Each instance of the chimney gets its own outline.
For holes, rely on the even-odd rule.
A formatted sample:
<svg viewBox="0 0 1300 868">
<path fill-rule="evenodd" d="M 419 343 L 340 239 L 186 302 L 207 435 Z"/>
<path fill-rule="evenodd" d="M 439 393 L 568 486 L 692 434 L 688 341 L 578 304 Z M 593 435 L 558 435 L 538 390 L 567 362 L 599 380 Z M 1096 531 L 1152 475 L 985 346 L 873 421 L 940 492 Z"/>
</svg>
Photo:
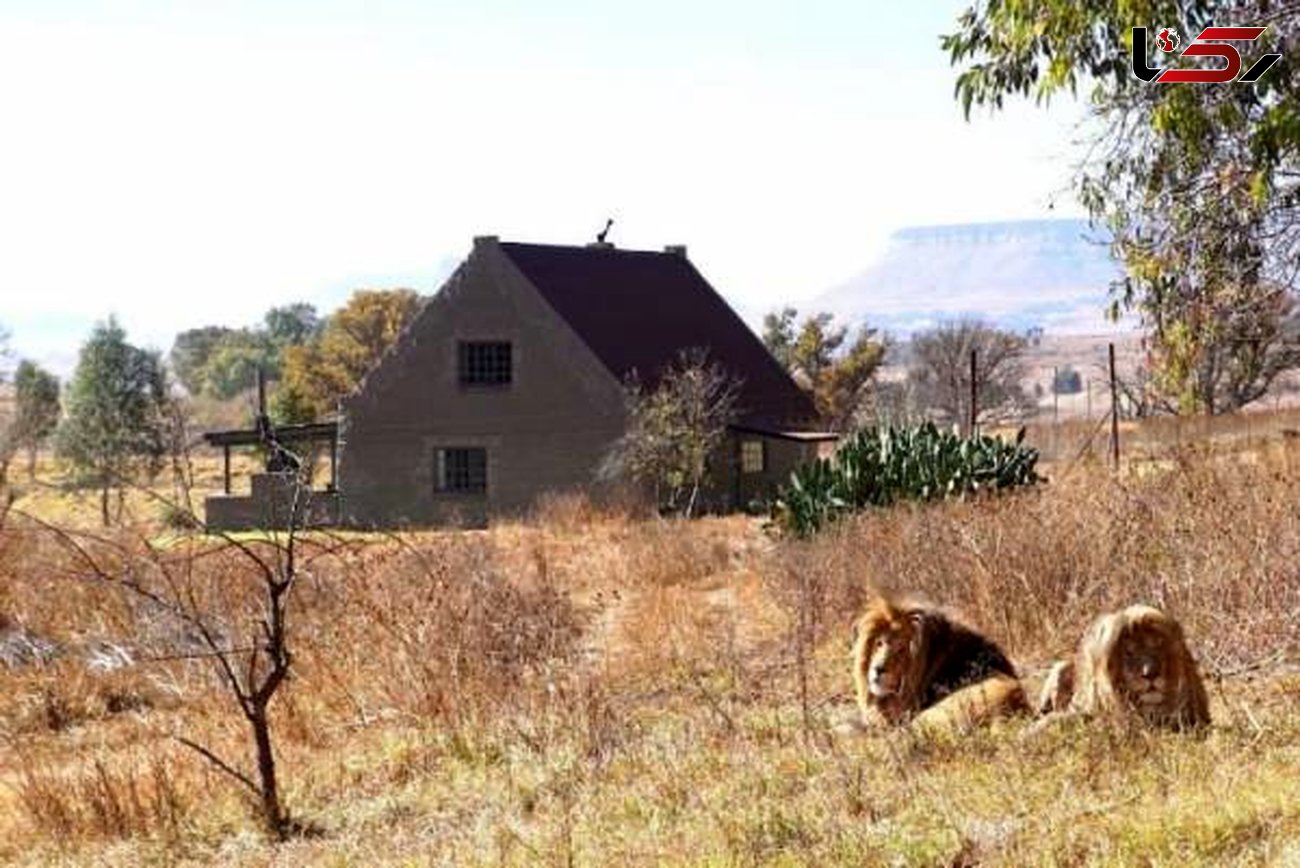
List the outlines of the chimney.
<svg viewBox="0 0 1300 868">
<path fill-rule="evenodd" d="M 615 245 L 611 242 L 603 241 L 593 241 L 595 242 L 590 242 L 585 246 L 589 249 L 595 249 L 610 250 L 615 249 Z"/>
<path fill-rule="evenodd" d="M 499 237 L 495 235 L 480 235 L 473 238 L 473 245 L 475 249 L 486 246 L 495 245 L 499 243 Z"/>
<path fill-rule="evenodd" d="M 685 260 L 687 257 L 687 249 L 686 245 L 668 245 L 664 247 L 664 253 L 679 256 Z"/>
</svg>

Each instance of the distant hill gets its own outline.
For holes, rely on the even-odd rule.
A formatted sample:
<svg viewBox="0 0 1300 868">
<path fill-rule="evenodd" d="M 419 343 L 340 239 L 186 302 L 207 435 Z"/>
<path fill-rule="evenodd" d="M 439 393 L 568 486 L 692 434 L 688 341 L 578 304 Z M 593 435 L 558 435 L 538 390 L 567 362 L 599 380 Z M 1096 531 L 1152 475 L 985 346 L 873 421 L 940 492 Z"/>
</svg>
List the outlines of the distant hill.
<svg viewBox="0 0 1300 868">
<path fill-rule="evenodd" d="M 858 276 L 802 305 L 801 310 L 827 310 L 846 320 L 865 321 L 903 335 L 932 325 L 939 320 L 964 315 L 976 315 L 1017 331 L 1037 326 L 1055 334 L 1092 334 L 1119 330 L 1103 318 L 1110 283 L 1121 274 L 1103 239 L 1082 220 L 1037 220 L 908 228 L 895 232 L 882 256 Z"/>
</svg>

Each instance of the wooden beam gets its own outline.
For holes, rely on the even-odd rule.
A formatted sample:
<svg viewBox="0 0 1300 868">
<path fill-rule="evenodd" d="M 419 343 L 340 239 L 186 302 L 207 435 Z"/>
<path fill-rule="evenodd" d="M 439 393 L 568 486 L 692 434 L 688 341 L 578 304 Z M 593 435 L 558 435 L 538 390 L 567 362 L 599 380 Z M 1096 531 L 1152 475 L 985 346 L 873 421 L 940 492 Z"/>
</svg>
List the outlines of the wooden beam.
<svg viewBox="0 0 1300 868">
<path fill-rule="evenodd" d="M 228 496 L 231 492 L 231 479 L 230 456 L 230 444 L 223 444 L 223 463 L 224 493 Z"/>
<path fill-rule="evenodd" d="M 330 490 L 333 491 L 337 490 L 337 464 L 338 442 L 337 427 L 330 439 Z"/>
</svg>

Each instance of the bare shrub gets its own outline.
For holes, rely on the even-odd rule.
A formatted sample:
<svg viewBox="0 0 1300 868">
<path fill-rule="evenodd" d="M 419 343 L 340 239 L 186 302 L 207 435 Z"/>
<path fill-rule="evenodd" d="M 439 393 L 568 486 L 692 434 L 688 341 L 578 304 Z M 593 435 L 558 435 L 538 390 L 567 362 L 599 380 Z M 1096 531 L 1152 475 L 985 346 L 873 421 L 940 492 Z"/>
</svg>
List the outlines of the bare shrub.
<svg viewBox="0 0 1300 868">
<path fill-rule="evenodd" d="M 54 839 L 157 837 L 176 838 L 198 800 L 194 793 L 182 794 L 171 775 L 169 758 L 155 756 L 150 758 L 133 757 L 131 762 L 110 764 L 97 758 L 88 767 L 58 771 L 29 762 L 23 764 L 16 789 L 20 804 L 31 822 L 42 832 Z"/>
<path fill-rule="evenodd" d="M 574 656 L 584 622 L 581 613 L 541 570 L 522 575 L 507 573 L 490 541 L 474 537 L 447 537 L 396 544 L 381 556 L 321 582 L 311 606 L 311 635 L 303 661 L 304 668 L 325 667 L 352 684 L 352 704 L 364 711 L 375 704 L 438 721 L 466 722 L 489 710 L 494 703 L 519 692 L 541 689 L 537 674 Z"/>
<path fill-rule="evenodd" d="M 732 543 L 724 529 L 695 526 L 682 518 L 649 519 L 631 527 L 623 543 L 627 567 L 627 584 L 632 587 L 695 583 L 722 572 L 730 565 L 733 552 Z"/>
<path fill-rule="evenodd" d="M 623 523 L 636 519 L 648 517 L 653 511 L 653 504 L 643 493 L 631 486 L 612 485 L 591 491 L 571 491 L 545 492 L 536 502 L 528 518 L 530 525 L 563 534 L 579 533 L 593 525 L 605 523 Z"/>
</svg>

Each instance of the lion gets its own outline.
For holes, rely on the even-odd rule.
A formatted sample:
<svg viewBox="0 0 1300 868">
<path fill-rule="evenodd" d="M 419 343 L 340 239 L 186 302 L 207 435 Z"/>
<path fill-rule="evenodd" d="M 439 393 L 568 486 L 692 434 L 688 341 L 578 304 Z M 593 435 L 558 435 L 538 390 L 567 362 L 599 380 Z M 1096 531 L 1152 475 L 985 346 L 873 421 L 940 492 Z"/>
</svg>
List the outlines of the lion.
<svg viewBox="0 0 1300 868">
<path fill-rule="evenodd" d="M 1000 716 L 1030 711 L 1013 664 L 996 644 L 948 613 L 915 598 L 892 599 L 879 595 L 856 622 L 856 638 L 852 654 L 853 674 L 863 728 L 880 719 L 892 725 L 909 724 L 921 729 L 967 729 Z"/>
<path fill-rule="evenodd" d="M 1195 661 L 1187 646 L 1181 625 L 1172 617 L 1150 605 L 1134 605 L 1118 612 L 1108 613 L 1095 620 L 1084 635 L 1073 661 L 1059 661 L 1051 668 L 1040 695 L 1037 711 L 1041 714 L 1112 715 L 1140 720 L 1152 725 L 1178 730 L 1208 727 L 1210 719 L 1207 694 Z"/>
</svg>

